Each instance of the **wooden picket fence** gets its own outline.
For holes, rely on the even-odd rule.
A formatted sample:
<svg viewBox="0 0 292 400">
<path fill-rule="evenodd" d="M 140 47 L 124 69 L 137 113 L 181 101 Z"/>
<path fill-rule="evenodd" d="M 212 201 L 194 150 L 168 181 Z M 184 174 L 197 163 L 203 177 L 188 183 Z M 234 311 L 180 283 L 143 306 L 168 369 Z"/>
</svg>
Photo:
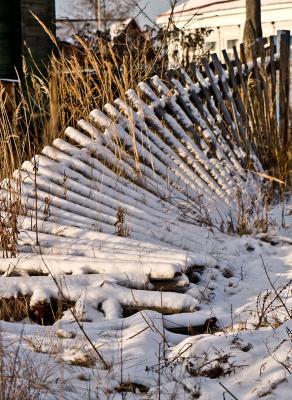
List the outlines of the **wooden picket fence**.
<svg viewBox="0 0 292 400">
<path fill-rule="evenodd" d="M 168 72 L 169 83 L 178 91 L 176 78 L 182 85 L 190 85 L 190 98 L 198 109 L 205 122 L 213 125 L 215 121 L 223 137 L 231 135 L 232 141 L 246 151 L 246 166 L 251 167 L 249 157 L 251 151 L 255 154 L 265 169 L 269 169 L 271 173 L 282 174 L 271 167 L 277 165 L 277 157 L 280 152 L 284 157 L 291 142 L 291 132 L 289 128 L 289 100 L 290 78 L 290 31 L 279 31 L 278 37 L 272 36 L 268 39 L 259 38 L 251 49 L 252 60 L 247 61 L 246 51 L 243 44 L 240 45 L 240 55 L 234 46 L 232 56 L 228 55 L 227 51 L 223 50 L 223 57 L 225 62 L 220 62 L 217 53 L 211 55 L 211 63 L 205 58 L 202 63 L 204 68 L 198 69 L 195 65 L 191 66 L 191 72 L 187 78 L 181 69 Z M 210 120 L 210 114 L 214 119 Z M 185 112 L 188 107 L 184 106 Z M 181 104 L 185 103 L 180 99 Z"/>
<path fill-rule="evenodd" d="M 23 164 L 15 174 L 15 181 L 2 184 L 1 195 L 10 199 L 11 189 L 20 195 L 26 210 L 22 220 L 26 225 L 26 229 L 49 232 L 64 231 L 62 227 L 67 226 L 130 237 L 137 240 L 156 240 L 190 250 L 195 248 L 193 225 L 209 225 L 226 232 L 247 233 L 256 226 L 265 229 L 266 215 L 264 211 L 265 195 L 264 188 L 269 169 L 281 154 L 285 157 L 289 143 L 289 46 L 285 35 L 281 35 L 277 52 L 273 37 L 265 48 L 263 40 L 258 40 L 252 51 L 253 59 L 247 62 L 243 45 L 239 56 L 234 47 L 234 61 L 223 51 L 225 63 L 221 63 L 217 54 L 212 54 L 212 62 L 203 59 L 202 69 L 193 65 L 189 74 L 182 68 L 170 71 L 163 80 L 156 76 L 146 82 L 139 83 L 139 91 L 129 90 L 126 94 L 128 99 L 116 99 L 113 104 L 107 104 L 103 110 L 93 110 L 88 118 L 77 122 L 77 128 L 68 127 L 65 131 L 66 140 L 58 139 L 43 149 L 42 154 Z"/>
</svg>

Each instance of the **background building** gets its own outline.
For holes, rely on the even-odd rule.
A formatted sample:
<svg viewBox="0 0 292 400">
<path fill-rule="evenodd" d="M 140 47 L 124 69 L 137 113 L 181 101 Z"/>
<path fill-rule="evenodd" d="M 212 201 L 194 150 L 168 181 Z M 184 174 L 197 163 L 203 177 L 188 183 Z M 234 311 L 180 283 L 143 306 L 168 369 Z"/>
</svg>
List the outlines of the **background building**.
<svg viewBox="0 0 292 400">
<path fill-rule="evenodd" d="M 135 18 L 136 23 L 141 27 L 147 25 L 154 26 L 156 17 L 161 13 L 166 11 L 170 6 L 170 0 L 81 0 L 56 0 L 57 30 L 57 35 L 60 40 L 69 42 L 72 35 L 81 32 L 111 29 L 112 25 L 124 24 L 129 19 Z M 101 13 L 97 12 L 98 3 L 102 6 Z M 127 13 L 123 12 L 126 5 Z M 102 18 L 99 24 L 98 17 Z"/>
<path fill-rule="evenodd" d="M 38 16 L 53 33 L 55 32 L 55 0 L 0 0 L 0 79 L 11 79 L 16 78 L 15 67 L 19 68 L 21 64 L 22 56 L 26 54 L 28 47 L 33 55 L 34 60 L 40 64 L 46 59 L 52 48 L 52 43 L 48 35 L 33 16 L 31 11 Z"/>
<path fill-rule="evenodd" d="M 177 27 L 191 32 L 198 28 L 210 28 L 213 30 L 206 40 L 207 45 L 211 51 L 220 53 L 224 48 L 230 53 L 234 45 L 238 45 L 242 42 L 245 19 L 245 14 L 246 0 L 227 0 L 223 1 L 205 0 L 189 0 L 181 3 L 174 9 L 174 22 Z M 286 0 L 261 0 L 262 10 L 262 22 L 263 36 L 266 37 L 276 34 L 277 30 L 292 30 L 292 1 Z M 157 17 L 157 23 L 161 26 L 167 26 L 170 13 L 169 11 Z M 174 44 L 174 46 L 179 46 L 179 44 Z"/>
</svg>

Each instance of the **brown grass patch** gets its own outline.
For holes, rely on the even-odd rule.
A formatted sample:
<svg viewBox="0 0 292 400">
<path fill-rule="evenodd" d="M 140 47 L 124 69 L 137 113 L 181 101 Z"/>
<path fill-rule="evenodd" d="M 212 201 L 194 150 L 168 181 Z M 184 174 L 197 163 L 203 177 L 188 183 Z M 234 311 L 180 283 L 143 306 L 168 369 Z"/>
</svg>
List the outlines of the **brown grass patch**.
<svg viewBox="0 0 292 400">
<path fill-rule="evenodd" d="M 51 325 L 58 320 L 62 318 L 63 312 L 74 306 L 76 304 L 74 302 L 67 300 L 63 300 L 52 298 L 49 300 L 40 302 L 31 306 L 30 304 L 31 296 L 29 295 L 19 295 L 16 297 L 4 298 L 0 298 L 0 320 L 9 321 L 21 321 L 26 318 L 28 318 L 34 322 L 43 325 Z"/>
</svg>

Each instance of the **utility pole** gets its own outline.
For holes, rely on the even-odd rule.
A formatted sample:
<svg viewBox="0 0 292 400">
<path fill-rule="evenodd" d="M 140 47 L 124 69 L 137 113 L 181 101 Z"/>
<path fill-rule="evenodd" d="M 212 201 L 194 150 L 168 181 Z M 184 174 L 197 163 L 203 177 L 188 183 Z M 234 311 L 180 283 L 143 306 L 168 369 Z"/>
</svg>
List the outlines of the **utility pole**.
<svg viewBox="0 0 292 400">
<path fill-rule="evenodd" d="M 104 25 L 104 31 L 108 30 L 107 29 L 107 25 L 106 10 L 106 0 L 102 0 L 103 17 L 103 23 L 104 21 L 103 27 Z"/>
<path fill-rule="evenodd" d="M 95 17 L 97 21 L 97 27 L 100 32 L 102 30 L 101 17 L 101 0 L 95 0 Z"/>
</svg>

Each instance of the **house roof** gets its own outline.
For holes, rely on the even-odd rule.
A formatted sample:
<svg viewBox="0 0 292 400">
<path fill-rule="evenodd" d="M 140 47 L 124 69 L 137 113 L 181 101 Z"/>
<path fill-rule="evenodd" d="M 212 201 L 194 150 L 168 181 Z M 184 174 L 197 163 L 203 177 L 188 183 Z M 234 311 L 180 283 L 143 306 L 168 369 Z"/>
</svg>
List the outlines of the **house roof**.
<svg viewBox="0 0 292 400">
<path fill-rule="evenodd" d="M 135 26 L 138 30 L 142 32 L 143 28 L 139 21 L 135 18 L 130 17 L 128 19 L 111 24 L 110 31 L 111 38 L 113 39 L 118 36 L 129 27 L 131 26 Z"/>
</svg>

